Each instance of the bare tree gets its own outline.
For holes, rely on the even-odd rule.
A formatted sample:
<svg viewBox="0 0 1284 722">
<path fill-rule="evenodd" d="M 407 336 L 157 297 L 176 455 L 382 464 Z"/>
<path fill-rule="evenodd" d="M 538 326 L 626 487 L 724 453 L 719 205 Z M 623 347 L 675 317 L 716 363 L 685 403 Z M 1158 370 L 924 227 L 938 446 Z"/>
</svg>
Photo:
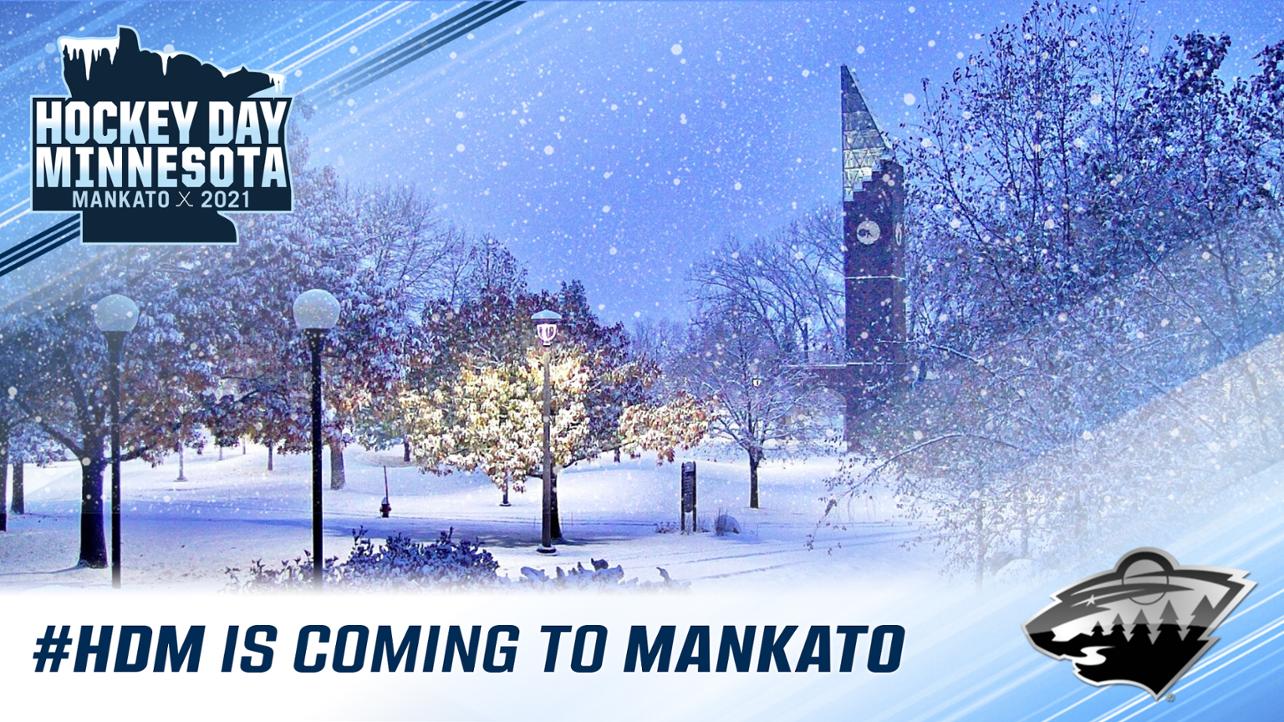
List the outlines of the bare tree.
<svg viewBox="0 0 1284 722">
<path fill-rule="evenodd" d="M 805 452 L 817 438 L 823 426 L 815 413 L 821 392 L 807 371 L 776 345 L 769 331 L 750 313 L 720 308 L 709 310 L 693 324 L 688 349 L 679 362 L 677 372 L 688 393 L 713 403 L 715 410 L 709 434 L 733 443 L 747 454 L 750 474 L 749 507 L 759 509 L 759 466 L 768 453 L 787 454 Z"/>
<path fill-rule="evenodd" d="M 774 233 L 747 241 L 728 236 L 711 259 L 697 266 L 693 274 L 696 302 L 708 309 L 727 314 L 733 309 L 757 322 L 776 347 L 804 362 L 810 361 L 814 349 L 841 349 L 843 321 L 843 241 L 841 212 L 835 208 L 820 208 Z"/>
</svg>

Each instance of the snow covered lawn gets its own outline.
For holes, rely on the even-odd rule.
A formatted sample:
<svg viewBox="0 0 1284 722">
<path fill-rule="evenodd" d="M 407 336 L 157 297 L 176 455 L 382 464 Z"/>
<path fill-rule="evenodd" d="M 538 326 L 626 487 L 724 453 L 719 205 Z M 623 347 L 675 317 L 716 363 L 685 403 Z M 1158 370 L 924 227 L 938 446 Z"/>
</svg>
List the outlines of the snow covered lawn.
<svg viewBox="0 0 1284 722">
<path fill-rule="evenodd" d="M 540 496 L 537 482 L 511 497 L 512 507 L 499 507 L 500 492 L 481 475 L 426 476 L 401 460 L 399 450 L 378 453 L 348 450 L 346 489 L 331 492 L 327 462 L 325 504 L 326 555 L 347 557 L 353 529 L 364 525 L 377 540 L 399 531 L 425 540 L 453 527 L 456 536 L 479 540 L 501 563 L 501 572 L 516 578 L 522 565 L 550 569 L 596 558 L 623 565 L 627 577 L 656 581 L 661 566 L 675 578 L 701 585 L 844 581 L 871 575 L 883 578 L 934 573 L 935 565 L 923 552 L 905 552 L 899 545 L 913 533 L 904 523 L 885 520 L 894 506 L 887 500 L 850 509 L 852 522 L 845 531 L 821 530 L 814 551 L 805 545 L 823 508 L 824 479 L 838 463 L 830 458 L 793 462 L 767 460 L 762 469 L 762 510 L 748 510 L 747 461 L 710 449 L 698 454 L 700 525 L 712 531 L 715 513 L 724 510 L 738 519 L 742 535 L 657 533 L 657 525 L 677 525 L 679 465 L 656 466 L 651 458 L 579 465 L 565 471 L 558 485 L 565 542 L 555 557 L 538 555 Z M 142 462 L 126 463 L 123 470 L 123 510 L 124 584 L 181 585 L 214 590 L 228 583 L 223 570 L 259 558 L 269 563 L 298 556 L 310 546 L 310 471 L 308 455 L 278 455 L 274 472 L 266 471 L 266 449 L 251 446 L 246 455 L 229 448 L 220 462 L 215 452 L 187 453 L 184 482 L 178 482 L 176 457 L 155 469 Z M 27 516 L 10 516 L 10 532 L 0 535 L 0 588 L 108 585 L 108 570 L 77 569 L 80 470 L 73 461 L 27 470 Z M 383 465 L 387 465 L 393 511 L 389 520 L 378 517 L 383 491 Z"/>
</svg>

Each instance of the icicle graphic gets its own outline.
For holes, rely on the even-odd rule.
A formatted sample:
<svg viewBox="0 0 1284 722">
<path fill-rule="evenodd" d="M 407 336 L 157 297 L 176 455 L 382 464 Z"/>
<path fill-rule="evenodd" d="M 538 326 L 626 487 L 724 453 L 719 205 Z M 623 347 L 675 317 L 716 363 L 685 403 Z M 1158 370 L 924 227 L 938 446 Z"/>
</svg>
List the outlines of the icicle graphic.
<svg viewBox="0 0 1284 722">
<path fill-rule="evenodd" d="M 79 38 L 67 36 L 59 37 L 60 50 L 73 61 L 79 58 L 83 63 L 86 81 L 90 79 L 93 62 L 106 52 L 111 63 L 114 63 L 116 53 L 119 47 L 119 41 L 117 37 L 103 38 Z"/>
<path fill-rule="evenodd" d="M 167 75 L 168 69 L 168 63 L 170 59 L 180 54 L 176 52 L 152 51 L 157 53 L 160 56 L 162 64 L 162 75 Z"/>
</svg>

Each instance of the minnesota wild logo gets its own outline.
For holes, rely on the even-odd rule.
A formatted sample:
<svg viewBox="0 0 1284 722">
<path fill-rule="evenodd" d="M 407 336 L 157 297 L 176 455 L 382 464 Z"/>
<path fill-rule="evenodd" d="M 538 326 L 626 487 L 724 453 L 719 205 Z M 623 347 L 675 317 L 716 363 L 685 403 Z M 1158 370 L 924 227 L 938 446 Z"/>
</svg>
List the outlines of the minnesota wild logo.
<svg viewBox="0 0 1284 722">
<path fill-rule="evenodd" d="M 1023 626 L 1033 647 L 1055 659 L 1071 659 L 1076 676 L 1094 686 L 1125 684 L 1143 688 L 1159 699 L 1218 640 L 1209 636 L 1255 585 L 1246 579 L 1247 572 L 1233 569 L 1180 566 L 1167 552 L 1145 547 L 1127 553 L 1111 571 L 1092 576 L 1052 595 L 1055 601 Z"/>
</svg>

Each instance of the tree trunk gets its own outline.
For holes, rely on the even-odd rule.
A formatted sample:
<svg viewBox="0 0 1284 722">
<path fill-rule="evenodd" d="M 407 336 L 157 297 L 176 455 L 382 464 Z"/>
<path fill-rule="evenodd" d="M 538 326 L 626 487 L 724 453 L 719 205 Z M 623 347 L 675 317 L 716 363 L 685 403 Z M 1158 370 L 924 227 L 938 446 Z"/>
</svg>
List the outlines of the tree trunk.
<svg viewBox="0 0 1284 722">
<path fill-rule="evenodd" d="M 185 454 L 184 453 L 184 446 L 180 445 L 178 448 L 178 458 L 179 462 L 178 475 L 175 481 L 183 482 L 187 481 L 184 471 Z"/>
<path fill-rule="evenodd" d="M 330 470 L 331 474 L 330 487 L 333 490 L 344 489 L 346 482 L 346 478 L 344 460 L 344 445 L 342 441 L 334 440 L 328 444 L 330 452 Z"/>
<path fill-rule="evenodd" d="M 1021 521 L 1020 542 L 1022 559 L 1028 559 L 1030 555 L 1030 528 L 1031 524 L 1030 513 L 1030 507 L 1027 490 L 1023 488 L 1018 491 L 1019 507 L 1018 511 Z"/>
<path fill-rule="evenodd" d="M 246 442 L 244 438 L 242 438 L 240 443 L 241 447 L 242 455 L 247 455 L 247 446 Z"/>
<path fill-rule="evenodd" d="M 80 553 L 79 564 L 93 568 L 105 568 L 108 564 L 104 525 L 103 486 L 103 471 L 108 462 L 99 451 L 97 457 L 82 465 L 82 507 L 80 529 Z M 84 445 L 92 450 L 101 446 L 101 440 L 95 442 Z"/>
<path fill-rule="evenodd" d="M 274 471 L 274 442 L 269 440 L 267 444 L 268 457 L 267 466 L 268 471 Z"/>
<path fill-rule="evenodd" d="M 976 542 L 977 558 L 976 556 L 975 583 L 977 590 L 981 590 L 983 585 L 985 558 L 986 560 L 986 544 L 984 534 L 984 500 L 982 496 L 978 495 L 976 506 L 975 531 L 977 537 Z"/>
<path fill-rule="evenodd" d="M 507 507 L 511 505 L 509 501 L 509 495 L 510 475 L 506 473 L 502 485 L 502 500 L 500 506 Z"/>
<path fill-rule="evenodd" d="M 12 512 L 16 514 L 25 514 L 24 464 L 22 460 L 16 460 L 13 464 Z"/>
<path fill-rule="evenodd" d="M 613 452 L 613 461 L 617 464 L 621 462 L 621 452 L 619 448 L 615 448 Z"/>
<path fill-rule="evenodd" d="M 760 459 L 757 455 L 751 452 L 749 455 L 750 469 L 750 500 L 749 504 L 750 508 L 759 509 L 759 476 L 758 474 Z"/>
<path fill-rule="evenodd" d="M 557 490 L 558 474 L 554 465 L 555 470 L 551 477 L 551 522 L 550 526 L 552 540 L 559 542 L 564 542 L 565 540 L 562 534 L 559 511 Z"/>
<path fill-rule="evenodd" d="M 9 458 L 8 435 L 6 434 L 0 440 L 0 532 L 7 531 L 7 521 L 8 505 L 6 497 L 7 489 L 7 482 Z"/>
<path fill-rule="evenodd" d="M 218 447 L 218 461 L 222 461 L 224 458 L 224 448 L 221 444 Z"/>
<path fill-rule="evenodd" d="M 403 439 L 403 462 L 407 462 L 407 463 L 411 461 L 411 447 L 408 439 Z"/>
</svg>

